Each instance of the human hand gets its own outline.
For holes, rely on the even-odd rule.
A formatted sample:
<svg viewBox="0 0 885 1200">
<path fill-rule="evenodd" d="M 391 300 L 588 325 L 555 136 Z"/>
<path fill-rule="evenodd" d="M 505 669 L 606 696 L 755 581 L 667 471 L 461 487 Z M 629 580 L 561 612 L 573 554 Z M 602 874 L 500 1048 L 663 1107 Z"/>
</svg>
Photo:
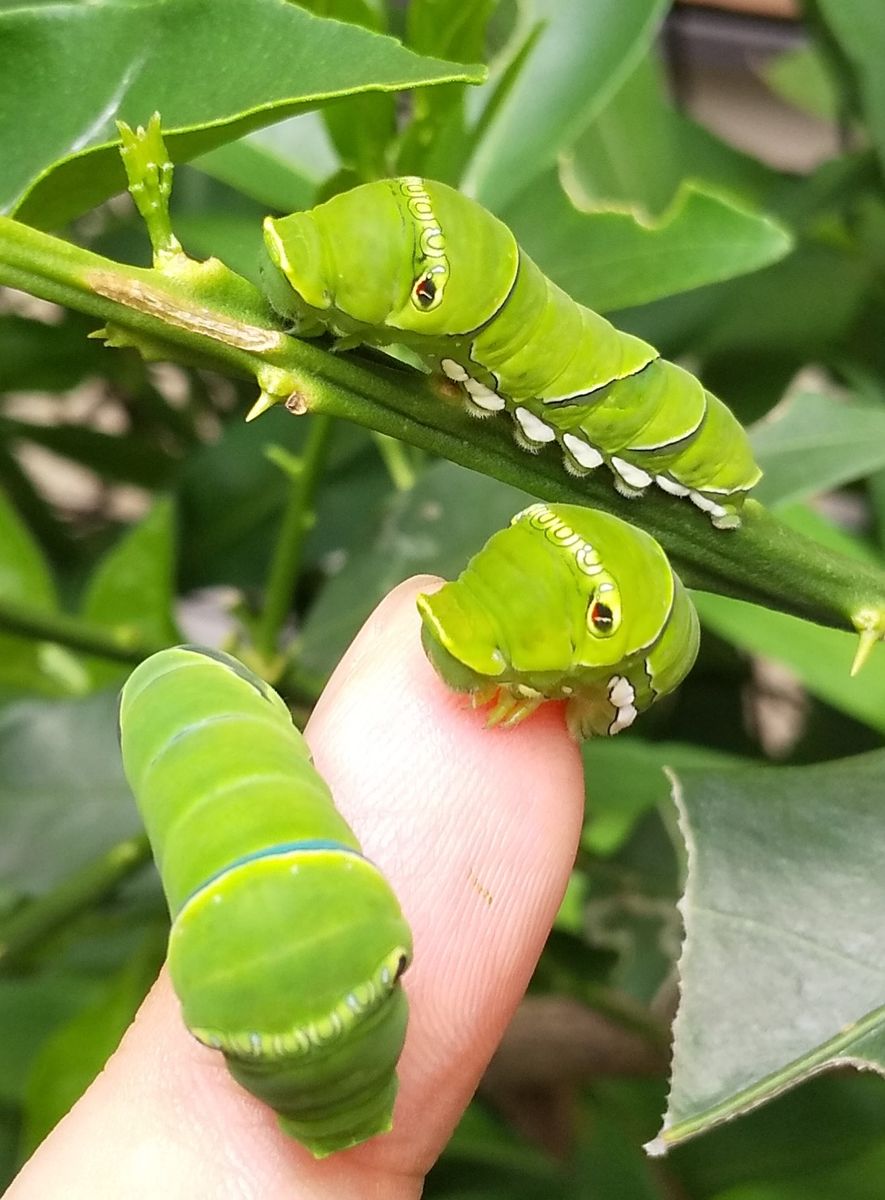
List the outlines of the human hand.
<svg viewBox="0 0 885 1200">
<path fill-rule="evenodd" d="M 198 1044 L 182 1025 L 178 1004 L 164 971 L 104 1072 L 32 1157 L 7 1193 L 7 1200 L 102 1200 L 251 1198 L 275 1200 L 412 1200 L 421 1194 L 423 1178 L 445 1145 L 528 982 L 563 893 L 577 844 L 584 804 L 580 754 L 566 731 L 560 705 L 549 704 L 515 730 L 485 730 L 482 717 L 440 683 L 420 650 L 415 597 L 433 581 L 410 580 L 391 593 L 368 621 L 333 675 L 305 731 L 317 766 L 331 787 L 335 802 L 393 886 L 414 933 L 414 961 L 404 979 L 410 1006 L 410 1026 L 398 1071 L 400 1084 L 392 1132 L 319 1162 L 279 1130 L 273 1112 L 233 1083 L 220 1055 Z"/>
</svg>

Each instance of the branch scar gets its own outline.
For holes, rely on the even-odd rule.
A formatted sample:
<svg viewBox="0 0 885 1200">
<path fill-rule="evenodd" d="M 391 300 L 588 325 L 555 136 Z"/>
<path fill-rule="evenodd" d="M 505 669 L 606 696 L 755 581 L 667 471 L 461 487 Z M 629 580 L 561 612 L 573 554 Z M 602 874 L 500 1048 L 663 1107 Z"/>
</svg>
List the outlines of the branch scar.
<svg viewBox="0 0 885 1200">
<path fill-rule="evenodd" d="M 88 273 L 87 283 L 94 292 L 127 307 L 158 318 L 165 323 L 190 332 L 207 337 L 242 350 L 259 353 L 282 349 L 285 336 L 278 332 L 219 317 L 216 311 L 197 304 L 180 303 L 166 293 L 154 289 L 138 280 L 123 278 L 113 272 L 93 271 Z"/>
</svg>

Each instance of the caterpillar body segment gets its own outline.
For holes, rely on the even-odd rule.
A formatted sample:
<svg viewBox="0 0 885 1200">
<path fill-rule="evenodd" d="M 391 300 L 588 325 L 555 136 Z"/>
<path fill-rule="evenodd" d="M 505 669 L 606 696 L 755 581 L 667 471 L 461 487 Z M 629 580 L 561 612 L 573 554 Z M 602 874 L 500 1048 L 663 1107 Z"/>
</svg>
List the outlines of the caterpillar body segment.
<svg viewBox="0 0 885 1200">
<path fill-rule="evenodd" d="M 264 285 L 271 303 L 305 337 L 328 331 L 350 344 L 404 344 L 461 390 L 472 414 L 510 413 L 518 442 L 530 452 L 557 442 L 568 470 L 580 476 L 606 465 L 622 495 L 634 498 L 653 486 L 693 501 L 721 529 L 738 526 L 744 497 L 760 478 L 745 432 L 726 407 L 685 370 L 661 358 L 655 349 L 575 301 L 543 275 L 502 222 L 448 186 L 414 176 L 364 184 L 308 211 L 265 221 Z"/>
<path fill-rule="evenodd" d="M 156 654 L 135 669 L 122 691 L 120 722 L 124 767 L 148 831 L 172 917 L 169 970 L 187 1028 L 204 1044 L 223 1053 L 233 1077 L 277 1111 L 282 1127 L 320 1157 L 389 1129 L 396 1088 L 395 1068 L 405 1034 L 407 1006 L 399 979 L 411 956 L 411 937 L 394 894 L 378 869 L 363 856 L 353 832 L 338 813 L 282 700 L 269 686 L 228 655 L 179 646 Z"/>
</svg>

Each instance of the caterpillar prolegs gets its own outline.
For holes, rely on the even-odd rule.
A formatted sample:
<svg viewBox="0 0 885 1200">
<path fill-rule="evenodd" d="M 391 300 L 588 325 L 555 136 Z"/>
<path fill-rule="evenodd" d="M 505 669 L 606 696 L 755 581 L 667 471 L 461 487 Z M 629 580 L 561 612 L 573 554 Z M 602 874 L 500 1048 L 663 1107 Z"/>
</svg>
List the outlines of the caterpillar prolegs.
<svg viewBox="0 0 885 1200">
<path fill-rule="evenodd" d="M 269 686 L 228 655 L 184 646 L 156 653 L 133 672 L 122 691 L 120 721 L 123 764 L 150 838 L 173 921 L 169 945 L 169 969 L 186 1025 L 199 1041 L 222 1052 L 235 1079 L 277 1111 L 281 1126 L 319 1158 L 389 1129 L 397 1084 L 395 1070 L 405 1034 L 408 1006 L 399 980 L 411 957 L 411 935 L 392 890 L 375 866 L 363 856 L 356 838 L 336 809 L 281 698 Z"/>
<path fill-rule="evenodd" d="M 557 441 L 568 470 L 580 476 L 606 464 L 621 494 L 635 498 L 654 484 L 672 495 L 689 497 L 720 529 L 738 526 L 744 497 L 760 478 L 745 432 L 729 410 L 690 373 L 661 357 L 651 345 L 616 328 L 554 285 L 519 247 L 510 229 L 479 205 L 442 183 L 407 176 L 362 185 L 308 211 L 265 221 L 264 286 L 271 304 L 305 337 L 329 331 L 350 344 L 405 344 L 460 389 L 474 415 L 510 412 L 519 444 L 532 452 Z"/>
</svg>

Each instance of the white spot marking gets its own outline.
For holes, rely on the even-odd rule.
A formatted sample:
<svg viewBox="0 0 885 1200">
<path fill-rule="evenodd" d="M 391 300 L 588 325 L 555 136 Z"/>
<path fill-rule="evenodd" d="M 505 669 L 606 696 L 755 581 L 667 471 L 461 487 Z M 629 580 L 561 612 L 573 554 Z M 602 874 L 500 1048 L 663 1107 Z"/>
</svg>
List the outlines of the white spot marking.
<svg viewBox="0 0 885 1200">
<path fill-rule="evenodd" d="M 473 401 L 476 405 L 488 411 L 500 411 L 506 406 L 503 398 L 480 382 L 473 379 L 468 379 L 465 386 Z"/>
<path fill-rule="evenodd" d="M 528 440 L 540 443 L 555 441 L 556 435 L 553 429 L 524 407 L 517 407 L 514 414 L 524 434 Z"/>
<path fill-rule="evenodd" d="M 659 487 L 667 493 L 679 497 L 683 497 L 689 494 L 690 489 L 663 475 L 655 475 L 655 482 Z"/>
<path fill-rule="evenodd" d="M 609 728 L 609 734 L 613 735 L 631 726 L 637 715 L 637 710 L 631 703 L 623 706 L 619 707 L 617 716 Z"/>
<path fill-rule="evenodd" d="M 612 465 L 628 485 L 639 488 L 647 487 L 652 481 L 652 475 L 616 456 L 612 458 Z"/>
<path fill-rule="evenodd" d="M 441 360 L 440 366 L 445 375 L 450 379 L 455 381 L 462 382 L 468 379 L 468 374 L 460 364 L 450 358 L 446 358 Z"/>
<path fill-rule="evenodd" d="M 709 499 L 697 491 L 690 491 L 690 500 L 699 508 L 715 517 L 721 517 L 725 515 L 727 511 L 724 507 Z"/>
<path fill-rule="evenodd" d="M 635 693 L 634 689 L 628 680 L 623 677 L 616 677 L 613 681 L 613 686 L 610 687 L 609 698 L 613 706 L 620 708 L 627 705 L 632 705 L 635 698 Z"/>
<path fill-rule="evenodd" d="M 581 466 L 592 469 L 601 465 L 604 460 L 600 452 L 588 443 L 572 434 L 568 433 L 563 436 L 564 445 L 573 457 Z"/>
</svg>

